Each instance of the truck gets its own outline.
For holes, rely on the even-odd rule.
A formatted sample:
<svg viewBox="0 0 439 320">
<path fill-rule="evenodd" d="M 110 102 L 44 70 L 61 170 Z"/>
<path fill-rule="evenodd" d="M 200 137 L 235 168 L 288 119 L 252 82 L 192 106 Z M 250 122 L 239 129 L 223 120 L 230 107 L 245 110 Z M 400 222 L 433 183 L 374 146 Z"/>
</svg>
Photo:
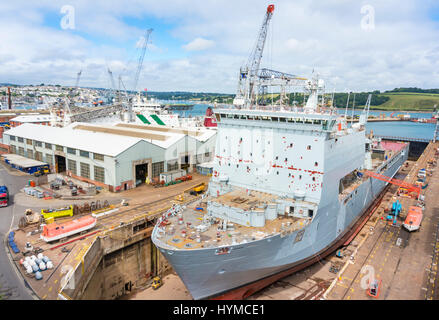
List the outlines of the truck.
<svg viewBox="0 0 439 320">
<path fill-rule="evenodd" d="M 8 188 L 5 186 L 0 186 L 0 206 L 4 207 L 8 206 L 9 202 L 9 195 Z"/>
</svg>

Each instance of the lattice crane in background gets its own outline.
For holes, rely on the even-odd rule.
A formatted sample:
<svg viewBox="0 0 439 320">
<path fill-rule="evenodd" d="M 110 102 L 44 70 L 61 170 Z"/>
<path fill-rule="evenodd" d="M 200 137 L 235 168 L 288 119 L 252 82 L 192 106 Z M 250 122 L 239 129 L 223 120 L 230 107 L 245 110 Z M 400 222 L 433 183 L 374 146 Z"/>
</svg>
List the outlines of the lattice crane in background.
<svg viewBox="0 0 439 320">
<path fill-rule="evenodd" d="M 138 63 L 136 73 L 134 78 L 134 82 L 133 91 L 136 91 L 137 89 L 138 82 L 139 78 L 142 68 L 145 55 L 147 46 L 149 39 L 151 32 L 152 34 L 153 28 L 146 30 L 145 34 L 142 40 L 141 51 L 138 61 Z"/>
</svg>

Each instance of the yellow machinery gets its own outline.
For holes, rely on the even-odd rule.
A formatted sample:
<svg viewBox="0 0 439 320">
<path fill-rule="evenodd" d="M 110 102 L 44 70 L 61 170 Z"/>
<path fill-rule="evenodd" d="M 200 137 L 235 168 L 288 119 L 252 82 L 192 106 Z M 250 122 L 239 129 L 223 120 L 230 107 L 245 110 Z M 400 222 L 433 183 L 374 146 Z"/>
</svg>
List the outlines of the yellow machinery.
<svg viewBox="0 0 439 320">
<path fill-rule="evenodd" d="M 175 198 L 175 200 L 180 201 L 178 202 L 183 202 L 184 201 L 184 197 L 183 194 L 179 194 L 181 195 L 177 195 Z"/>
<path fill-rule="evenodd" d="M 196 187 L 194 187 L 193 191 L 197 192 L 198 193 L 202 193 L 205 189 L 205 185 L 203 182 L 202 184 Z"/>
<path fill-rule="evenodd" d="M 153 278 L 152 288 L 155 290 L 162 286 L 163 284 L 163 283 L 160 277 L 159 278 L 158 276 Z"/>
<path fill-rule="evenodd" d="M 45 219 L 51 218 L 51 217 L 55 218 L 69 216 L 73 216 L 73 207 L 71 204 L 70 206 L 57 209 L 43 209 L 41 210 L 41 214 L 44 218 Z"/>
</svg>

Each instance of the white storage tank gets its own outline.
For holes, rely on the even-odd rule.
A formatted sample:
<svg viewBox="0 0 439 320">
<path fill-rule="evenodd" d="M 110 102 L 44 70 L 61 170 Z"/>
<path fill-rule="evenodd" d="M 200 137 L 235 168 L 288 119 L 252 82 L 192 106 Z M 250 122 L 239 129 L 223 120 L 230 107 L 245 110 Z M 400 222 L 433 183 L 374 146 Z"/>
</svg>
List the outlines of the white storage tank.
<svg viewBox="0 0 439 320">
<path fill-rule="evenodd" d="M 251 226 L 256 227 L 263 227 L 265 224 L 265 210 L 261 209 L 260 211 L 252 211 L 250 215 L 251 215 L 251 221 L 250 219 Z"/>
<path fill-rule="evenodd" d="M 274 203 L 269 203 L 266 208 L 265 211 L 265 219 L 269 220 L 273 220 L 277 218 L 277 205 Z"/>
</svg>

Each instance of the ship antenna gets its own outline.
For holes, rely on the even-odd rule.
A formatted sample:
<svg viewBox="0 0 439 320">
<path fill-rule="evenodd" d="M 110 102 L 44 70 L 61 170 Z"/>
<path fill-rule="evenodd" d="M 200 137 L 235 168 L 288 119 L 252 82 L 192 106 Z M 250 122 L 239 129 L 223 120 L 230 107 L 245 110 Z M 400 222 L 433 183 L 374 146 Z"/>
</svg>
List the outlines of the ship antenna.
<svg viewBox="0 0 439 320">
<path fill-rule="evenodd" d="M 353 102 L 352 114 L 351 121 L 351 126 L 353 122 L 354 113 L 355 103 L 355 99 L 356 93 L 354 93 Z"/>
<path fill-rule="evenodd" d="M 345 117 L 346 120 L 347 118 L 347 113 L 349 101 L 350 96 L 350 92 L 349 90 L 348 94 L 346 106 L 345 114 L 344 118 Z"/>
</svg>

